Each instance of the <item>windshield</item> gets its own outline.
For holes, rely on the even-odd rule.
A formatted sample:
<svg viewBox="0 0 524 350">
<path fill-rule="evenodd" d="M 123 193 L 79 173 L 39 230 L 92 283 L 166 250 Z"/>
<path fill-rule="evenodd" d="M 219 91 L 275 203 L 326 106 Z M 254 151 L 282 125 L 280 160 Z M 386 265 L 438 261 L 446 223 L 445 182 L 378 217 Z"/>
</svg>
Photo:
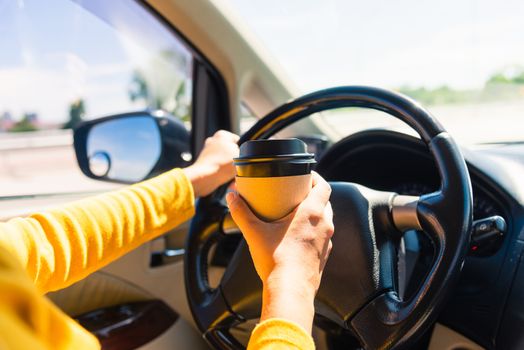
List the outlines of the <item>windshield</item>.
<svg viewBox="0 0 524 350">
<path fill-rule="evenodd" d="M 230 0 L 241 16 L 281 65 L 303 93 L 340 85 L 370 85 L 396 90 L 417 100 L 431 111 L 461 143 L 524 141 L 524 20 L 524 1 L 465 0 L 461 1 L 447 0 L 435 1 L 405 0 L 396 1 L 380 0 L 359 1 L 337 0 L 314 1 L 310 0 Z M 359 128 L 379 126 L 393 128 L 400 127 L 392 118 L 379 117 L 377 112 L 340 110 L 323 114 L 323 118 L 342 136 Z"/>
</svg>

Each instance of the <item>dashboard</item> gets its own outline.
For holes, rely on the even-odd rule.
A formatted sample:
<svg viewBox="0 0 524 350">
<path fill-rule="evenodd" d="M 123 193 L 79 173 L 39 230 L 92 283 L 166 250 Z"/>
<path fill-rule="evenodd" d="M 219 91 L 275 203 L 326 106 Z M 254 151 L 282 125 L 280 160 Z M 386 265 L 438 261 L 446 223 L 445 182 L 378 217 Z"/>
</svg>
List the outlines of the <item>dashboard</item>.
<svg viewBox="0 0 524 350">
<path fill-rule="evenodd" d="M 319 162 L 317 169 L 324 177 L 331 181 L 342 181 L 358 183 L 374 189 L 395 192 L 399 194 L 418 196 L 438 190 L 440 183 L 438 171 L 426 146 L 418 139 L 407 135 L 394 132 L 379 130 L 375 130 L 355 134 L 341 141 L 331 149 Z M 480 179 L 475 178 L 475 171 L 472 172 L 472 180 L 474 199 L 474 220 L 496 215 L 504 216 L 503 206 L 500 201 L 486 186 Z"/>
<path fill-rule="evenodd" d="M 485 348 L 515 349 L 524 348 L 524 302 L 521 297 L 524 293 L 524 269 L 519 266 L 523 243 L 520 236 L 524 222 L 523 201 L 524 185 L 520 179 L 524 173 L 524 147 L 510 150 L 500 146 L 478 150 L 463 149 L 472 183 L 474 206 L 474 221 L 496 216 L 503 218 L 507 225 L 505 235 L 496 241 L 480 256 L 470 251 L 464 265 L 460 279 L 439 317 L 440 322 L 472 339 Z M 384 130 L 368 130 L 350 136 L 338 142 L 320 157 L 316 170 L 329 181 L 341 181 L 358 183 L 374 189 L 408 195 L 420 195 L 438 190 L 440 186 L 440 176 L 427 147 L 420 139 L 400 133 Z M 415 290 L 431 265 L 433 248 L 423 232 L 406 232 L 399 253 L 399 279 L 405 278 L 403 289 L 408 299 L 410 290 Z M 407 249 L 412 249 L 412 254 L 406 254 Z M 516 295 L 515 286 L 521 288 Z M 400 271 L 408 271 L 404 276 Z"/>
</svg>

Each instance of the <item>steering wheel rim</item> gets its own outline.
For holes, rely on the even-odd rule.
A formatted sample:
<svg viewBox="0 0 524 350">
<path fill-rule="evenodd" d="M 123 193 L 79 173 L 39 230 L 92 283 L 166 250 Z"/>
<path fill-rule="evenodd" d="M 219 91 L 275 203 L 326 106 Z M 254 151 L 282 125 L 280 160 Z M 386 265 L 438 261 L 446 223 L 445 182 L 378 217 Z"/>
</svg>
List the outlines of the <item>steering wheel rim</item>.
<svg viewBox="0 0 524 350">
<path fill-rule="evenodd" d="M 337 241 L 328 261 L 318 296 L 320 313 L 354 334 L 366 349 L 387 349 L 405 345 L 430 324 L 435 317 L 449 287 L 457 278 L 467 250 L 472 217 L 472 196 L 470 179 L 464 159 L 454 141 L 434 117 L 414 101 L 402 95 L 378 88 L 358 86 L 345 86 L 318 91 L 301 97 L 279 107 L 260 120 L 240 138 L 239 145 L 248 140 L 268 138 L 292 123 L 317 112 L 342 107 L 361 107 L 383 111 L 403 121 L 415 130 L 428 147 L 439 169 L 442 184 L 437 192 L 415 198 L 371 190 L 358 185 L 343 183 L 333 184 L 332 204 L 335 214 L 335 239 L 341 240 L 341 245 L 361 248 L 351 254 L 336 253 Z M 231 260 L 219 287 L 212 290 L 207 282 L 207 251 L 211 242 L 226 234 L 234 225 L 223 202 L 227 186 L 224 185 L 208 197 L 199 200 L 188 238 L 185 260 L 185 277 L 187 296 L 194 319 L 207 340 L 215 347 L 221 349 L 243 349 L 229 332 L 229 328 L 260 312 L 261 283 L 253 269 L 246 243 L 242 242 Z M 436 258 L 421 287 L 409 301 L 401 300 L 395 292 L 394 250 L 393 243 L 399 236 L 399 231 L 410 228 L 424 230 L 436 244 Z M 354 278 L 365 292 L 349 288 L 352 299 L 345 297 L 329 286 Z M 364 266 L 361 274 L 355 269 L 340 277 L 340 263 Z M 337 267 L 329 268 L 333 257 L 336 261 Z M 345 215 L 337 215 L 337 211 L 345 211 Z M 348 234 L 338 234 L 339 230 Z"/>
</svg>

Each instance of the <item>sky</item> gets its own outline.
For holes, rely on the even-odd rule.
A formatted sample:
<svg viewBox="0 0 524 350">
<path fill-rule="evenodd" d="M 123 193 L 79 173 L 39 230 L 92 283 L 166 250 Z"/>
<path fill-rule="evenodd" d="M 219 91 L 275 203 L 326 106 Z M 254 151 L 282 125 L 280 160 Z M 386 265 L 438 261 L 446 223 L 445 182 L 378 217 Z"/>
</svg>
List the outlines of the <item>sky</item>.
<svg viewBox="0 0 524 350">
<path fill-rule="evenodd" d="M 70 1 L 52 1 L 47 3 L 40 1 L 0 1 L 0 45 L 2 52 L 0 59 L 0 113 L 7 110 L 16 117 L 27 112 L 36 112 L 47 121 L 62 121 L 67 115 L 68 103 L 88 94 L 99 95 L 107 95 L 118 105 L 122 105 L 123 93 L 114 93 L 121 90 L 113 87 L 121 85 L 123 79 L 129 79 L 128 75 L 130 68 L 123 51 L 114 45 L 114 35 L 108 35 L 110 28 L 95 20 L 92 16 L 81 15 L 84 11 Z M 83 29 L 89 32 L 89 36 L 79 34 Z"/>
<path fill-rule="evenodd" d="M 80 98 L 85 100 L 88 118 L 98 117 L 145 108 L 145 102 L 131 102 L 128 93 L 134 70 L 139 69 L 151 79 L 150 89 L 160 88 L 169 90 L 178 87 L 179 80 L 191 74 L 191 64 L 182 67 L 176 62 L 168 62 L 158 57 L 160 52 L 173 51 L 190 58 L 189 52 L 174 38 L 172 34 L 136 3 L 125 0 L 88 0 L 81 6 L 82 0 L 45 0 L 0 0 L 0 115 L 7 111 L 17 120 L 25 113 L 37 113 L 42 123 L 63 123 L 68 117 L 69 104 Z M 84 7 L 103 15 L 104 19 L 95 16 Z"/>
<path fill-rule="evenodd" d="M 304 91 L 337 85 L 364 84 L 393 88 L 403 85 L 433 87 L 444 85 L 462 89 L 480 88 L 489 76 L 496 72 L 524 65 L 524 2 L 520 0 L 368 0 L 364 1 L 344 0 L 226 0 L 236 9 L 240 17 L 250 26 L 288 74 Z"/>
<path fill-rule="evenodd" d="M 480 89 L 488 77 L 497 71 L 524 66 L 524 0 L 441 0 L 437 1 L 417 0 L 223 0 L 231 6 L 303 92 L 337 85 L 364 84 L 389 88 L 425 86 L 430 88 L 446 85 L 459 89 Z M 131 25 L 113 20 L 113 27 L 70 0 L 0 0 L 0 115 L 7 110 L 16 118 L 27 112 L 37 112 L 43 121 L 53 123 L 65 122 L 69 103 L 84 97 L 89 118 L 144 108 L 143 104 L 130 102 L 127 92 L 133 70 L 151 63 L 151 52 L 174 42 L 166 30 L 150 23 L 147 15 L 122 0 L 89 0 L 84 6 L 100 7 L 111 16 L 125 11 L 135 17 Z M 152 75 L 154 81 L 164 86 L 174 79 L 163 73 L 166 68 Z M 142 35 L 138 43 L 128 38 Z M 144 41 L 145 36 L 159 40 Z M 181 51 L 180 45 L 174 45 L 174 50 Z M 190 66 L 185 73 L 190 74 Z"/>
</svg>

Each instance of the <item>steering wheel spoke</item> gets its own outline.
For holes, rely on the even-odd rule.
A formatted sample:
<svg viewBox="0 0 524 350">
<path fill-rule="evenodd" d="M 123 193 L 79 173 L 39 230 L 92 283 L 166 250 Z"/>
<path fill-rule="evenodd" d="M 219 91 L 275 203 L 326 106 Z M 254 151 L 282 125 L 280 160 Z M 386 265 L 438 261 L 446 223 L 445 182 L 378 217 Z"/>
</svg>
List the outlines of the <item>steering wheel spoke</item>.
<svg viewBox="0 0 524 350">
<path fill-rule="evenodd" d="M 417 209 L 420 196 L 395 195 L 392 202 L 391 213 L 394 225 L 399 231 L 403 232 L 407 230 L 422 230 L 418 217 Z"/>
<path fill-rule="evenodd" d="M 245 321 L 235 313 L 231 311 L 223 294 L 220 288 L 216 288 L 210 293 L 205 303 L 201 305 L 202 310 L 205 310 L 206 317 L 201 318 L 200 322 L 205 330 L 203 334 L 205 339 L 213 346 L 216 348 L 242 349 L 242 346 L 235 339 L 230 336 L 229 331 L 230 329 L 240 323 Z"/>
<path fill-rule="evenodd" d="M 224 274 L 220 283 L 220 287 L 232 311 L 241 317 L 245 320 L 259 318 L 262 304 L 262 283 L 256 272 L 245 240 L 242 240 L 230 262 Z"/>
<path fill-rule="evenodd" d="M 220 289 L 216 288 L 208 292 L 201 306 L 201 308 L 206 310 L 206 317 L 201 319 L 202 326 L 208 329 L 221 328 L 225 326 L 229 326 L 241 320 L 238 316 L 231 311 Z"/>
<path fill-rule="evenodd" d="M 377 294 L 394 289 L 396 281 L 396 242 L 398 238 L 398 234 L 391 234 L 395 229 L 392 225 L 390 218 L 390 204 L 395 193 L 376 191 L 357 184 L 342 182 L 331 182 L 332 193 L 330 200 L 333 208 L 334 216 L 335 233 L 332 238 L 333 249 L 323 272 L 322 282 L 317 295 L 317 313 L 337 324 L 345 326 L 350 319 Z"/>
</svg>

